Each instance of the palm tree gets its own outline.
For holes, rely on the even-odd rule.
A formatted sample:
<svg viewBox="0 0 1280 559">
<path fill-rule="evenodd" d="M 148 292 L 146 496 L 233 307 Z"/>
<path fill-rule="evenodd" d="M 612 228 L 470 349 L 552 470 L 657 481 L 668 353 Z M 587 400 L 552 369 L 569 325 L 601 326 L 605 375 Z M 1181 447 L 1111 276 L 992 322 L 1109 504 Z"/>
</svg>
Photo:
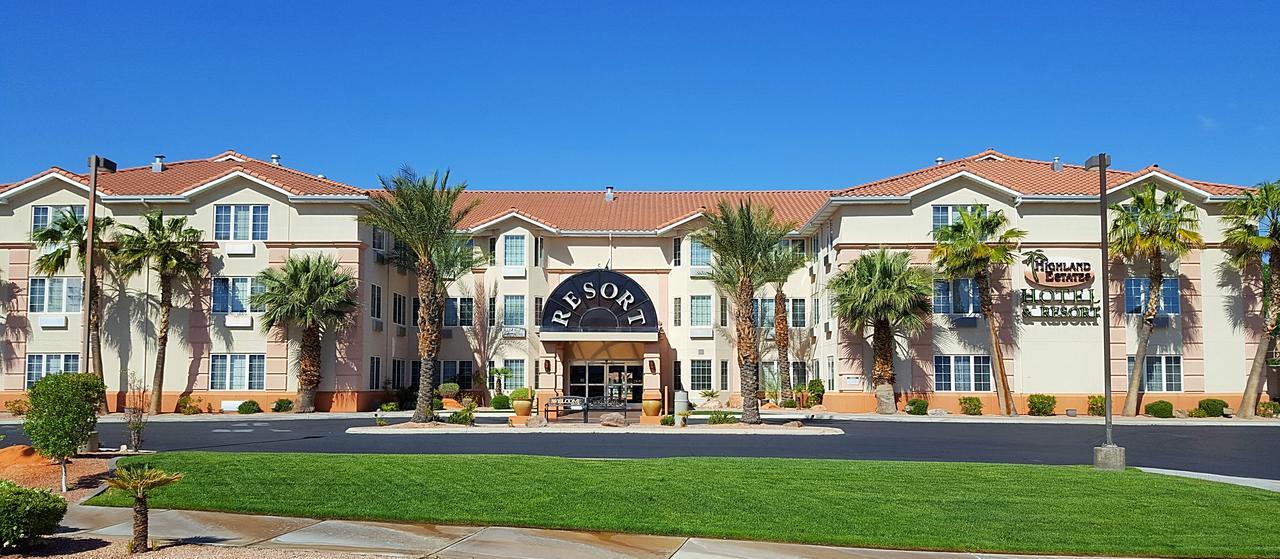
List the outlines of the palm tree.
<svg viewBox="0 0 1280 559">
<path fill-rule="evenodd" d="M 793 398 L 790 365 L 790 337 L 789 318 L 786 305 L 787 301 L 784 287 L 791 274 L 805 266 L 807 259 L 803 251 L 795 249 L 785 241 L 773 248 L 767 259 L 768 281 L 775 286 L 774 307 L 774 344 L 777 350 L 777 368 L 780 379 L 780 400 L 788 400 Z"/>
<path fill-rule="evenodd" d="M 989 333 L 998 403 L 1001 415 L 1017 415 L 1008 383 L 998 331 L 997 317 L 993 308 L 993 290 L 991 282 L 994 267 L 1005 267 L 1016 261 L 1019 244 L 1026 235 L 1026 231 L 1009 227 L 1009 221 L 1002 211 L 988 212 L 985 205 L 959 209 L 956 221 L 935 231 L 935 244 L 930 255 L 940 275 L 949 279 L 972 278 L 979 297 L 981 314 L 985 317 Z"/>
<path fill-rule="evenodd" d="M 1145 372 L 1145 357 L 1160 306 L 1162 289 L 1165 277 L 1164 268 L 1166 256 L 1176 260 L 1186 255 L 1193 249 L 1203 245 L 1199 230 L 1198 210 L 1184 201 L 1180 192 L 1172 191 L 1161 197 L 1155 182 L 1130 190 L 1131 202 L 1111 205 L 1110 209 L 1113 215 L 1108 234 L 1110 250 L 1126 260 L 1131 266 L 1140 264 L 1147 265 L 1147 301 L 1143 304 L 1142 320 L 1137 331 L 1137 343 L 1134 354 L 1134 369 L 1129 378 L 1123 416 L 1136 416 L 1138 409 L 1138 395 Z"/>
<path fill-rule="evenodd" d="M 149 513 L 148 496 L 152 490 L 175 483 L 183 478 L 183 474 L 166 472 L 163 470 L 144 465 L 142 466 L 127 466 L 117 469 L 114 477 L 107 482 L 110 488 L 126 492 L 133 496 L 133 537 L 126 550 L 131 554 L 150 551 L 149 534 Z"/>
<path fill-rule="evenodd" d="M 827 289 L 833 293 L 835 312 L 861 336 L 868 327 L 872 330 L 873 367 L 871 381 L 879 394 L 881 385 L 889 387 L 888 398 L 877 397 L 877 412 L 893 414 L 896 410 L 892 397 L 892 387 L 894 383 L 894 342 L 897 337 L 908 338 L 923 331 L 931 311 L 931 301 L 933 286 L 933 273 L 925 267 L 911 266 L 911 254 L 907 251 L 891 252 L 884 248 L 860 255 L 847 269 L 838 273 L 828 284 Z"/>
<path fill-rule="evenodd" d="M 768 257 L 778 244 L 794 227 L 792 223 L 781 224 L 776 220 L 772 209 L 755 205 L 748 199 L 739 203 L 736 207 L 727 201 L 721 201 L 714 212 L 707 214 L 706 228 L 694 233 L 694 237 L 710 249 L 715 256 L 709 273 L 699 279 L 711 279 L 721 291 L 729 294 L 734 301 L 735 341 L 740 370 L 743 407 L 742 422 L 750 424 L 760 423 L 759 404 L 757 397 L 759 351 L 752 314 L 752 302 L 757 289 L 769 280 Z"/>
<path fill-rule="evenodd" d="M 84 270 L 88 223 L 69 208 L 63 208 L 48 226 L 32 233 L 31 239 L 44 253 L 34 262 L 34 268 L 37 273 L 50 276 L 63 272 L 73 257 Z M 109 256 L 109 247 L 101 240 L 115 224 L 111 217 L 95 217 L 94 236 L 94 270 L 90 271 L 88 284 L 82 287 L 91 295 L 82 304 L 88 305 L 89 337 L 92 358 L 89 364 L 92 373 L 100 379 L 104 379 L 100 335 L 101 313 L 100 305 L 101 295 L 99 271 Z"/>
<path fill-rule="evenodd" d="M 446 239 L 432 254 L 437 272 L 434 289 L 441 295 L 437 298 L 435 307 L 431 310 L 433 316 L 441 316 L 444 311 L 449 287 L 461 277 L 485 261 L 475 250 L 470 236 L 455 234 Z M 391 258 L 393 264 L 403 271 L 417 270 L 417 254 L 400 244 L 398 249 L 393 252 Z M 436 336 L 431 353 L 438 355 L 442 341 L 442 337 Z"/>
<path fill-rule="evenodd" d="M 201 275 L 203 256 L 200 246 L 201 231 L 188 226 L 187 217 L 175 217 L 166 220 L 159 209 L 144 214 L 145 230 L 129 224 L 121 224 L 120 229 L 115 236 L 116 250 L 114 257 L 116 268 L 122 279 L 130 278 L 148 267 L 157 274 L 160 288 L 157 352 L 149 402 L 149 414 L 160 413 L 174 283 L 182 279 L 191 284 Z"/>
<path fill-rule="evenodd" d="M 1229 251 L 1231 265 L 1242 270 L 1254 266 L 1262 267 L 1264 280 L 1263 315 L 1266 335 L 1258 344 L 1237 414 L 1244 418 L 1252 418 L 1256 413 L 1259 391 L 1266 368 L 1267 354 L 1274 341 L 1280 322 L 1280 274 L 1280 227 L 1275 225 L 1280 222 L 1280 181 L 1260 183 L 1257 190 L 1245 192 L 1244 196 L 1227 203 L 1222 219 L 1225 225 L 1224 244 Z"/>
<path fill-rule="evenodd" d="M 445 296 L 440 265 L 435 253 L 449 251 L 457 242 L 461 223 L 479 201 L 461 205 L 458 200 L 466 187 L 465 183 L 449 185 L 449 172 L 422 177 L 406 167 L 394 176 L 379 178 L 387 194 L 372 197 L 371 202 L 359 218 L 361 222 L 388 232 L 414 256 L 418 294 L 421 304 L 417 321 L 419 325 L 418 345 L 423 365 L 416 408 L 411 422 L 426 422 L 435 419 L 431 404 L 434 367 L 440 342 Z"/>
<path fill-rule="evenodd" d="M 314 411 L 315 393 L 321 377 L 322 338 L 325 333 L 342 325 L 359 304 L 355 296 L 357 280 L 352 273 L 340 267 L 333 256 L 309 254 L 289 256 L 280 268 L 268 268 L 259 273 L 257 279 L 263 284 L 263 290 L 251 296 L 251 305 L 265 309 L 261 321 L 261 330 L 265 333 L 278 326 L 285 329 L 296 327 L 301 329 L 301 348 L 299 359 L 297 413 L 309 413 Z"/>
</svg>

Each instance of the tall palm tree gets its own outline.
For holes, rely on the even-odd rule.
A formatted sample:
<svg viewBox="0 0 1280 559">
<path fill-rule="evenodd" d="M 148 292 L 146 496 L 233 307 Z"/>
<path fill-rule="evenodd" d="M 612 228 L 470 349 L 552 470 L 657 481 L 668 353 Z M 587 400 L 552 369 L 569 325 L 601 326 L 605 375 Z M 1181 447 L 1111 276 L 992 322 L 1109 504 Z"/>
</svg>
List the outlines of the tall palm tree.
<svg viewBox="0 0 1280 559">
<path fill-rule="evenodd" d="M 445 240 L 432 254 L 437 271 L 435 290 L 440 294 L 433 309 L 431 308 L 432 316 L 443 316 L 448 289 L 460 278 L 482 263 L 485 259 L 477 253 L 471 241 L 471 236 L 455 234 Z M 418 255 L 402 245 L 398 250 L 393 251 L 391 258 L 393 264 L 403 271 L 417 270 Z M 438 355 L 443 338 L 437 336 L 433 341 L 432 353 Z M 416 321 L 420 317 L 414 317 Z"/>
<path fill-rule="evenodd" d="M 287 329 L 294 326 L 302 330 L 301 347 L 299 358 L 297 413 L 309 413 L 314 411 L 315 393 L 321 377 L 322 338 L 325 333 L 342 325 L 359 304 L 355 296 L 357 281 L 352 273 L 340 267 L 336 259 L 328 255 L 307 254 L 289 256 L 280 268 L 268 268 L 259 273 L 257 278 L 263 285 L 263 290 L 251 296 L 251 305 L 265 309 L 261 321 L 261 330 L 265 333 L 278 326 Z"/>
<path fill-rule="evenodd" d="M 1184 202 L 1180 192 L 1172 191 L 1161 197 L 1155 182 L 1130 190 L 1131 200 L 1127 203 L 1113 204 L 1110 208 L 1112 219 L 1108 234 L 1110 250 L 1123 258 L 1131 265 L 1145 265 L 1147 269 L 1148 289 L 1137 334 L 1137 343 L 1134 354 L 1134 369 L 1129 379 L 1123 411 L 1123 416 L 1136 416 L 1138 409 L 1138 395 L 1145 372 L 1145 360 L 1148 346 L 1160 307 L 1162 288 L 1165 279 L 1164 268 L 1166 258 L 1177 259 L 1185 256 L 1193 249 L 1202 246 L 1197 208 Z"/>
<path fill-rule="evenodd" d="M 151 491 L 180 481 L 184 476 L 179 473 L 170 473 L 160 469 L 143 465 L 141 466 L 127 466 L 117 469 L 113 478 L 107 481 L 109 487 L 130 494 L 133 498 L 133 536 L 127 547 L 128 553 L 142 553 L 150 550 L 149 533 L 149 495 Z"/>
<path fill-rule="evenodd" d="M 985 318 L 988 329 L 995 374 L 998 406 L 1002 415 L 1017 415 L 1008 383 L 998 331 L 997 317 L 993 308 L 993 289 L 991 283 L 993 268 L 1011 265 L 1016 261 L 1020 242 L 1027 235 L 1025 230 L 1009 227 L 1009 221 L 1002 211 L 988 212 L 984 205 L 960 209 L 956 221 L 937 230 L 931 256 L 940 275 L 949 279 L 972 278 L 979 297 L 981 313 Z"/>
<path fill-rule="evenodd" d="M 86 220 L 78 216 L 69 208 L 63 208 L 48 226 L 32 233 L 31 239 L 44 253 L 34 261 L 34 268 L 37 273 L 50 276 L 63 272 L 74 257 L 80 268 L 84 269 L 88 225 Z M 91 358 L 89 364 L 91 373 L 104 380 L 102 361 L 100 330 L 101 320 L 101 300 L 100 273 L 110 254 L 110 248 L 102 240 L 115 224 L 111 216 L 95 217 L 94 236 L 94 269 L 90 271 L 88 284 L 82 287 L 91 295 L 82 304 L 88 305 L 88 323 Z"/>
<path fill-rule="evenodd" d="M 775 286 L 774 307 L 774 344 L 776 348 L 778 361 L 777 368 L 780 379 L 780 399 L 788 400 L 793 398 L 790 365 L 790 336 L 789 317 L 787 311 L 787 297 L 784 291 L 785 284 L 792 274 L 806 265 L 807 258 L 803 251 L 797 250 L 784 241 L 773 249 L 767 259 L 768 281 Z"/>
<path fill-rule="evenodd" d="M 754 205 L 749 199 L 740 202 L 735 206 L 727 201 L 721 201 L 714 212 L 707 214 L 706 228 L 694 233 L 694 237 L 710 249 L 715 256 L 709 273 L 700 278 L 712 280 L 719 289 L 732 297 L 734 304 L 735 342 L 740 371 L 743 406 L 742 422 L 751 424 L 760 423 L 759 404 L 757 397 L 759 351 L 752 314 L 752 304 L 755 293 L 769 278 L 768 256 L 795 225 L 778 223 L 771 208 Z"/>
<path fill-rule="evenodd" d="M 1230 263 L 1241 270 L 1255 266 L 1263 269 L 1264 282 L 1263 313 L 1266 336 L 1259 341 L 1251 366 L 1237 415 L 1249 419 L 1256 414 L 1259 390 L 1266 370 L 1267 353 L 1275 340 L 1276 331 L 1280 326 L 1280 272 L 1280 226 L 1275 225 L 1280 222 L 1280 181 L 1260 183 L 1255 191 L 1246 191 L 1243 196 L 1228 203 L 1224 212 L 1224 244 L 1230 252 Z"/>
<path fill-rule="evenodd" d="M 924 330 L 931 308 L 934 273 L 930 269 L 911 265 L 911 254 L 907 251 L 891 252 L 883 247 L 874 251 L 862 254 L 851 265 L 834 276 L 826 287 L 833 293 L 835 313 L 861 336 L 868 327 L 872 330 L 873 367 L 871 380 L 873 387 L 887 386 L 892 390 L 895 375 L 893 361 L 895 339 L 910 337 Z M 886 403 L 879 397 L 877 411 L 881 413 L 895 413 L 891 392 Z"/>
<path fill-rule="evenodd" d="M 417 290 L 421 305 L 417 319 L 419 326 L 418 344 L 423 366 L 420 380 L 417 406 L 411 421 L 426 422 L 435 419 L 431 404 L 434 367 L 440 342 L 445 296 L 440 265 L 435 253 L 448 251 L 457 243 L 459 226 L 478 201 L 467 204 L 460 203 L 459 199 L 466 187 L 465 183 L 449 185 L 449 172 L 421 177 L 407 167 L 392 177 L 379 177 L 386 194 L 372 197 L 371 203 L 359 217 L 361 222 L 388 232 L 416 257 Z"/>
<path fill-rule="evenodd" d="M 145 228 L 122 223 L 115 235 L 116 249 L 114 257 L 117 273 L 123 278 L 128 279 L 148 267 L 157 274 L 160 288 L 157 352 L 149 402 L 149 414 L 160 413 L 172 305 L 173 289 L 178 281 L 186 281 L 188 285 L 194 284 L 202 272 L 203 255 L 200 245 L 201 231 L 188 226 L 187 216 L 166 219 L 160 210 L 154 210 L 143 215 Z"/>
</svg>

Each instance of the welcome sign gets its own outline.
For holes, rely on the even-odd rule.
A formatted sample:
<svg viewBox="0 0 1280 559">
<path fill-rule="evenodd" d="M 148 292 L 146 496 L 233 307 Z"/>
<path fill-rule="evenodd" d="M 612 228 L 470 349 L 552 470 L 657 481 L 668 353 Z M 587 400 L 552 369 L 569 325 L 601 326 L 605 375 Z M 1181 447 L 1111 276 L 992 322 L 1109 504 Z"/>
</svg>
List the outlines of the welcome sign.
<svg viewBox="0 0 1280 559">
<path fill-rule="evenodd" d="M 598 269 L 581 272 L 567 278 L 554 289 L 544 306 L 541 327 L 542 332 L 657 332 L 657 314 L 653 303 L 643 288 L 630 277 L 612 270 Z"/>
</svg>

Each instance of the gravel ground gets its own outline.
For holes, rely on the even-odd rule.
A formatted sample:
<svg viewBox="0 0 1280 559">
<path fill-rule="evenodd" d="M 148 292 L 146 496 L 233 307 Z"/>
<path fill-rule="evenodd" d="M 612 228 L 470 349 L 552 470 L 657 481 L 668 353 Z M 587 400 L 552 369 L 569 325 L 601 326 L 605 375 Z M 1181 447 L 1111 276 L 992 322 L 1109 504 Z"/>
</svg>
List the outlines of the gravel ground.
<svg viewBox="0 0 1280 559">
<path fill-rule="evenodd" d="M 368 559 L 376 555 L 342 553 L 290 551 L 273 549 L 225 547 L 219 546 L 178 545 L 159 549 L 145 554 L 129 555 L 126 551 L 126 542 L 89 537 L 54 537 L 45 539 L 32 546 L 21 554 L 0 556 L 4 559 L 24 557 L 63 557 L 77 559 L 122 559 L 132 557 L 163 559 L 211 558 L 242 559 L 269 557 L 273 559 Z"/>
<path fill-rule="evenodd" d="M 72 458 L 68 463 L 68 482 L 69 492 L 60 493 L 60 466 L 56 463 L 25 464 L 16 464 L 0 467 L 0 478 L 7 479 L 27 487 L 47 489 L 64 498 L 68 503 L 73 504 L 93 493 L 107 478 L 107 459 L 101 458 Z"/>
</svg>

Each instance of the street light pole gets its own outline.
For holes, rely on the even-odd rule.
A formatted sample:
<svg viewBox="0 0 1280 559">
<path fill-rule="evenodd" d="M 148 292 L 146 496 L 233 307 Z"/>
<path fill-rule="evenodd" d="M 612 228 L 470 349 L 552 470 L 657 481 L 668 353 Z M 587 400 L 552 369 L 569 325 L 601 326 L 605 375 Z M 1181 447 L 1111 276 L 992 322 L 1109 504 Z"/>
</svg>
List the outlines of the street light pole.
<svg viewBox="0 0 1280 559">
<path fill-rule="evenodd" d="M 1089 158 L 1085 165 L 1086 171 L 1097 169 L 1099 174 L 1099 209 L 1101 266 L 1099 275 L 1102 296 L 1101 307 L 1103 370 L 1105 445 L 1094 448 L 1094 465 L 1096 469 L 1111 470 L 1123 470 L 1125 466 L 1125 449 L 1114 444 L 1113 433 L 1112 392 L 1111 374 L 1109 264 L 1107 184 L 1106 171 L 1111 162 L 1109 155 L 1104 152 Z"/>
<path fill-rule="evenodd" d="M 97 177 L 99 169 L 113 174 L 117 168 L 116 163 L 110 160 L 94 154 L 89 157 L 90 177 L 90 189 L 89 200 L 86 217 L 86 233 L 82 293 L 82 358 L 94 373 L 101 377 L 102 373 L 101 368 L 93 365 L 101 357 L 95 354 L 90 358 L 90 330 L 89 323 L 91 314 L 91 302 L 93 301 L 94 277 L 93 273 L 95 248 L 95 220 L 97 200 Z"/>
</svg>

